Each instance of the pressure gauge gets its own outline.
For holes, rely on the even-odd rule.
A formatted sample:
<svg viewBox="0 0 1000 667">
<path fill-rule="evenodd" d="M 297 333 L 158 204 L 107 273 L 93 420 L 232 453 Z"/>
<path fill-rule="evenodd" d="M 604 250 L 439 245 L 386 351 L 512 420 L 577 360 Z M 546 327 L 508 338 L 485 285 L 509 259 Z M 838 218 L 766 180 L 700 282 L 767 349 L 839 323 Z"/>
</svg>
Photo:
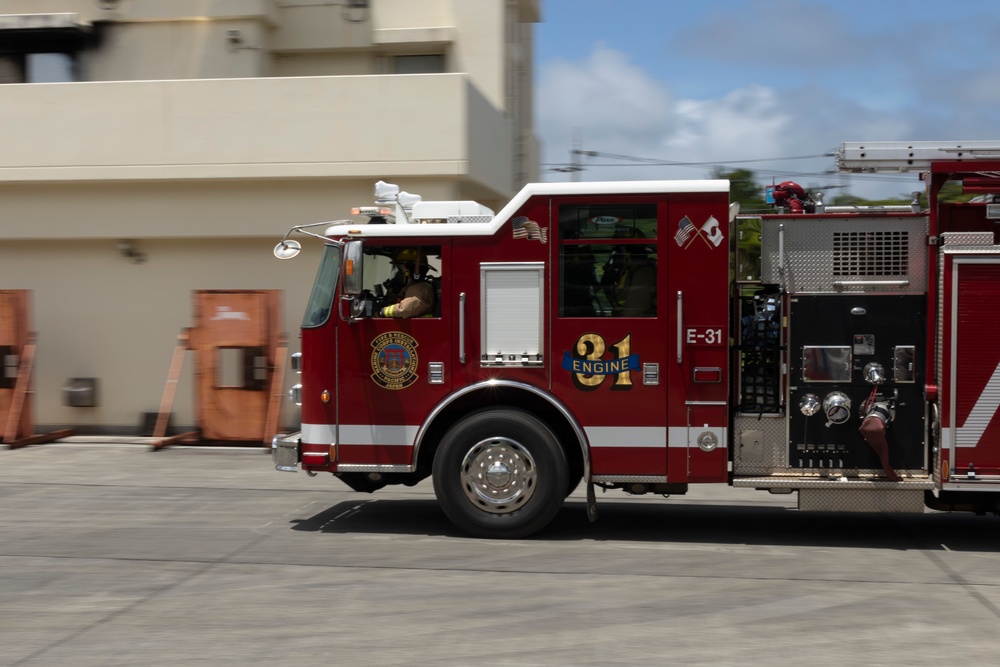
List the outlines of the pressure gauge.
<svg viewBox="0 0 1000 667">
<path fill-rule="evenodd" d="M 823 408 L 828 420 L 828 424 L 841 424 L 845 423 L 849 420 L 851 412 L 851 402 L 849 397 L 842 392 L 836 391 L 828 394 L 823 401 Z"/>
</svg>

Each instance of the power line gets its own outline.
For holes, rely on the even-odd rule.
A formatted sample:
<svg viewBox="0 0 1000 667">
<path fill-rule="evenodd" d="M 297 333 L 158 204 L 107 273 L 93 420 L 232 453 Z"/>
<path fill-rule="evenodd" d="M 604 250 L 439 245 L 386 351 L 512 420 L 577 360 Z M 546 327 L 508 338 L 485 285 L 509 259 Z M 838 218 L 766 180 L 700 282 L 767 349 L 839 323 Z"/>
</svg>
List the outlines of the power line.
<svg viewBox="0 0 1000 667">
<path fill-rule="evenodd" d="M 600 157 L 667 166 L 716 166 L 716 161 L 675 161 L 658 158 L 650 158 L 585 150 L 572 150 L 571 153 L 588 157 Z M 828 153 L 798 156 L 792 156 L 721 161 L 725 164 L 737 164 L 791 160 L 811 159 L 828 157 L 834 157 L 833 151 Z M 593 165 L 597 166 L 611 166 L 609 165 Z"/>
<path fill-rule="evenodd" d="M 834 153 L 782 157 L 724 161 L 674 161 L 591 151 L 571 151 L 572 153 L 590 157 L 604 157 L 631 160 L 629 164 L 615 163 L 574 162 L 570 164 L 564 163 L 541 163 L 540 167 L 547 167 L 550 172 L 577 172 L 592 168 L 649 167 L 713 167 L 723 169 L 731 165 L 790 160 L 815 159 L 834 156 Z M 841 174 L 830 170 L 807 172 L 767 169 L 757 169 L 752 172 L 760 176 L 772 176 L 786 178 L 805 178 L 809 177 L 840 178 L 846 179 L 859 176 L 855 174 Z M 864 174 L 860 179 L 869 182 L 880 182 L 904 184 L 913 181 L 912 174 Z"/>
<path fill-rule="evenodd" d="M 786 161 L 828 159 L 835 157 L 835 152 L 804 155 L 717 161 L 677 161 L 579 149 L 578 137 L 570 151 L 571 163 L 541 163 L 541 167 L 548 167 L 550 172 L 569 173 L 573 181 L 579 181 L 580 173 L 590 168 L 641 167 L 709 168 L 725 170 L 737 165 Z M 797 171 L 766 169 L 752 169 L 753 181 L 758 186 L 766 186 L 766 181 L 820 179 L 828 182 L 822 189 L 852 188 L 852 184 L 869 183 L 891 183 L 893 188 L 912 188 L 912 174 L 866 174 L 862 176 L 836 172 L 831 169 L 820 171 Z M 620 161 L 611 163 L 584 162 L 581 158 L 606 158 Z"/>
<path fill-rule="evenodd" d="M 728 165 L 793 160 L 828 158 L 833 157 L 833 152 L 809 155 L 722 161 L 676 161 L 659 158 L 651 158 L 589 150 L 582 150 L 573 148 L 569 151 L 572 159 L 571 164 L 563 163 L 541 163 L 540 166 L 545 167 L 554 172 L 573 173 L 576 179 L 576 173 L 590 167 L 664 166 L 681 167 L 707 167 L 724 168 Z M 626 161 L 631 164 L 611 163 L 589 163 L 585 166 L 580 162 L 579 157 L 601 157 Z M 760 170 L 761 174 L 779 175 L 783 172 L 776 172 L 771 173 L 766 170 Z"/>
</svg>

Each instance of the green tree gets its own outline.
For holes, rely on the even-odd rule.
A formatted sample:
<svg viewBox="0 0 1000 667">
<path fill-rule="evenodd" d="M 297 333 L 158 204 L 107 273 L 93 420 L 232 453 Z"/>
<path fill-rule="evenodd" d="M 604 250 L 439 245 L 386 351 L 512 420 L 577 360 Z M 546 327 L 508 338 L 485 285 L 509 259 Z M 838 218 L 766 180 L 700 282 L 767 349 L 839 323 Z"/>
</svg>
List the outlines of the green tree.
<svg viewBox="0 0 1000 667">
<path fill-rule="evenodd" d="M 872 200 L 849 194 L 839 194 L 827 203 L 834 206 L 874 206 L 897 205 L 907 205 L 913 200 L 910 193 L 893 198 Z M 961 184 L 956 181 L 949 181 L 943 185 L 938 195 L 938 202 L 967 202 L 976 195 L 963 193 Z M 927 207 L 927 196 L 922 187 L 915 187 L 913 191 L 921 191 L 920 199 L 922 206 Z"/>
<path fill-rule="evenodd" d="M 772 212 L 772 208 L 765 202 L 765 187 L 757 183 L 754 172 L 748 169 L 737 169 L 729 170 L 718 166 L 711 171 L 712 178 L 730 181 L 730 202 L 737 202 L 740 206 L 740 213 L 745 216 Z M 738 221 L 735 230 L 738 254 L 738 261 L 733 268 L 736 280 L 759 280 L 760 268 L 761 242 L 760 238 L 761 218 L 741 217 Z"/>
<path fill-rule="evenodd" d="M 711 173 L 711 178 L 730 180 L 730 202 L 739 202 L 742 213 L 760 213 L 771 212 L 770 208 L 764 201 L 765 188 L 757 183 L 754 172 L 748 169 L 736 169 L 730 170 L 720 167 L 715 167 Z"/>
<path fill-rule="evenodd" d="M 966 194 L 962 192 L 962 185 L 956 181 L 948 181 L 942 187 L 938 194 L 938 201 L 952 203 L 967 202 L 976 196 L 975 194 Z M 922 200 L 926 204 L 926 197 L 924 196 Z"/>
<path fill-rule="evenodd" d="M 850 194 L 837 194 L 833 199 L 826 202 L 828 206 L 876 206 L 899 205 L 907 205 L 912 201 L 909 196 L 904 197 L 873 200 Z"/>
</svg>

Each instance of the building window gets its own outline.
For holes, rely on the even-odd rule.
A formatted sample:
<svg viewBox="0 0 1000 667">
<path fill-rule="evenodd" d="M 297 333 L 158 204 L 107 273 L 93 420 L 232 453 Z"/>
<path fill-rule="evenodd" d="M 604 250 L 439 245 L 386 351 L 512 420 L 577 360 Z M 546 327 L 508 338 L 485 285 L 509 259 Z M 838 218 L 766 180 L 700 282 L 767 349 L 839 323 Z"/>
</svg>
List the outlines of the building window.
<svg viewBox="0 0 1000 667">
<path fill-rule="evenodd" d="M 50 14 L 10 14 L 0 15 L 0 83 L 38 83 L 79 81 L 77 54 L 96 43 L 96 34 L 90 24 L 80 22 L 77 13 L 54 13 Z"/>
<path fill-rule="evenodd" d="M 0 83 L 21 83 L 25 82 L 25 63 L 23 54 L 6 54 L 0 53 Z"/>
<path fill-rule="evenodd" d="M 76 61 L 73 55 L 68 53 L 31 53 L 26 55 L 26 82 L 34 83 L 72 82 L 78 80 L 76 69 Z"/>
<path fill-rule="evenodd" d="M 21 53 L 11 54 L 0 54 L 0 83 L 50 83 L 73 82 L 79 80 L 75 58 L 72 54 L 64 53 Z"/>
<path fill-rule="evenodd" d="M 426 55 L 405 55 L 395 56 L 390 59 L 390 73 L 395 74 L 445 73 L 444 54 L 428 54 Z"/>
</svg>

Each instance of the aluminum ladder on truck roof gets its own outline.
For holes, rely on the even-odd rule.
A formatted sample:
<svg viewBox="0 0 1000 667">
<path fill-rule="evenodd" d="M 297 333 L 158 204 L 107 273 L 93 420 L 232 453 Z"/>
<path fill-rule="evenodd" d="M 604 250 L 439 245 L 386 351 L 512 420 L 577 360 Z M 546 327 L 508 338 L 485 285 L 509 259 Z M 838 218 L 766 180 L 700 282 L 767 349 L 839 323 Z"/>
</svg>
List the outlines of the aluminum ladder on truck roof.
<svg viewBox="0 0 1000 667">
<path fill-rule="evenodd" d="M 970 141 L 948 142 L 926 141 L 911 142 L 899 141 L 867 142 L 845 142 L 834 152 L 838 171 L 860 173 L 929 171 L 933 162 L 948 161 L 972 161 L 986 159 L 1000 159 L 1000 139 L 986 141 Z"/>
</svg>

